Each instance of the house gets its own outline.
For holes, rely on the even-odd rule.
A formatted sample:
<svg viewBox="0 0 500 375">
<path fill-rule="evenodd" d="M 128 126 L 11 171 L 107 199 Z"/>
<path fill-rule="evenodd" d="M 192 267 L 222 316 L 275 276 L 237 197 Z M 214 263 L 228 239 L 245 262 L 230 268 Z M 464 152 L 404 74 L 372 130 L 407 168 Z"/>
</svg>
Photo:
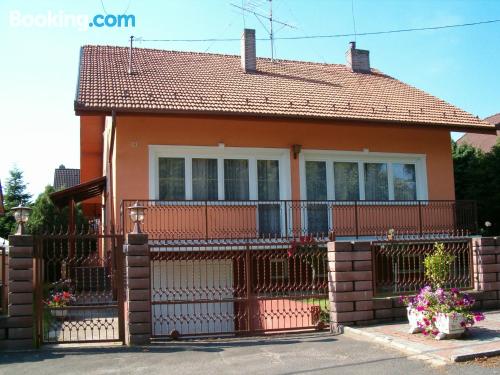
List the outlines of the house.
<svg viewBox="0 0 500 375">
<path fill-rule="evenodd" d="M 457 140 L 457 144 L 462 145 L 469 145 L 479 149 L 486 153 L 489 152 L 496 143 L 500 134 L 500 113 L 498 113 L 483 119 L 493 125 L 496 129 L 496 133 L 491 134 L 465 133 L 462 137 Z"/>
<path fill-rule="evenodd" d="M 106 46 L 85 46 L 81 48 L 75 111 L 80 118 L 81 154 L 81 185 L 56 193 L 60 203 L 102 199 L 104 229 L 128 233 L 134 228 L 126 209 L 136 201 L 147 208 L 142 230 L 149 235 L 152 269 L 153 335 L 233 332 L 239 330 L 281 330 L 316 323 L 321 303 L 310 305 L 313 299 L 325 300 L 328 291 L 324 265 L 324 251 L 314 260 L 291 262 L 287 252 L 294 240 L 310 244 L 318 252 L 332 235 L 350 240 L 398 230 L 415 236 L 458 229 L 476 231 L 474 202 L 455 201 L 450 131 L 494 134 L 493 125 L 371 67 L 368 51 L 359 49 L 351 42 L 346 53 L 346 64 L 329 64 L 257 58 L 254 29 L 242 32 L 242 56 Z M 284 298 L 284 285 L 294 284 L 293 298 Z"/>
<path fill-rule="evenodd" d="M 61 164 L 58 168 L 54 170 L 54 174 L 53 187 L 57 191 L 73 187 L 80 184 L 80 169 L 67 168 Z"/>
</svg>

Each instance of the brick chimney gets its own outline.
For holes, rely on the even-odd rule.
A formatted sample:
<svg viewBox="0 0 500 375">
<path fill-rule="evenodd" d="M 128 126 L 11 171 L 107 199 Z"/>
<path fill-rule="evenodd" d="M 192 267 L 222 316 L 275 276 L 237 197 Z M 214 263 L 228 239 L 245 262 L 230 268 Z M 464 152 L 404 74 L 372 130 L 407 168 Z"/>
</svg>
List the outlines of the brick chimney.
<svg viewBox="0 0 500 375">
<path fill-rule="evenodd" d="M 346 64 L 353 72 L 366 73 L 370 73 L 369 50 L 364 50 L 356 49 L 356 42 L 349 42 L 349 48 L 346 52 Z"/>
<path fill-rule="evenodd" d="M 241 63 L 242 69 L 246 72 L 256 72 L 256 48 L 255 29 L 244 29 L 241 39 Z"/>
</svg>

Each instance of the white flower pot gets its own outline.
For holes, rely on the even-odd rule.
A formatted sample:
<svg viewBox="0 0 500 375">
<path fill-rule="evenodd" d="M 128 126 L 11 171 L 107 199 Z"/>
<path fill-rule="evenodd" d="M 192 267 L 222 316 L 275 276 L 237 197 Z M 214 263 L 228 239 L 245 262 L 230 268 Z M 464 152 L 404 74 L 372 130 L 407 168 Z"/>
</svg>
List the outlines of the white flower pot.
<svg viewBox="0 0 500 375">
<path fill-rule="evenodd" d="M 408 332 L 411 334 L 418 333 L 422 331 L 423 329 L 419 327 L 418 322 L 422 322 L 424 317 L 424 313 L 410 307 L 407 307 L 407 315 L 410 327 Z"/>
<path fill-rule="evenodd" d="M 54 308 L 50 310 L 51 314 L 54 318 L 62 319 L 66 317 L 68 312 L 67 309 L 61 308 Z"/>
<path fill-rule="evenodd" d="M 446 314 L 442 313 L 438 313 L 435 317 L 436 317 L 435 325 L 439 332 L 435 339 L 439 340 L 449 338 L 456 338 L 461 336 L 465 331 L 465 327 L 462 326 L 462 324 L 465 320 L 462 314 L 456 313 L 452 313 Z"/>
</svg>

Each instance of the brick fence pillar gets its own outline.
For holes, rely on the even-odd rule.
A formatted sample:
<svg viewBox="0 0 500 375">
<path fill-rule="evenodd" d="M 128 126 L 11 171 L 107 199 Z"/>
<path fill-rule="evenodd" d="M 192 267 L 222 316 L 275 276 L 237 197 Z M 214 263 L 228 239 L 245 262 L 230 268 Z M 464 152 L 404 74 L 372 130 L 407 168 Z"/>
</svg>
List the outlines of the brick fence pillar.
<svg viewBox="0 0 500 375">
<path fill-rule="evenodd" d="M 374 319 L 373 302 L 372 263 L 371 247 L 369 242 L 328 242 L 328 264 L 329 286 L 330 314 L 330 319 L 333 329 L 338 329 L 339 326 L 366 323 Z"/>
<path fill-rule="evenodd" d="M 492 309 L 500 307 L 500 238 L 490 237 L 479 237 L 472 239 L 473 248 L 474 284 L 474 289 L 481 292 L 477 297 L 480 303 L 480 307 L 484 309 Z"/>
<path fill-rule="evenodd" d="M 5 322 L 7 330 L 6 341 L 1 344 L 10 349 L 24 349 L 34 347 L 33 332 L 34 327 L 33 284 L 33 237 L 30 235 L 14 235 L 9 237 L 9 271 L 8 275 L 9 283 L 8 306 L 8 317 Z"/>
<path fill-rule="evenodd" d="M 125 343 L 128 345 L 145 345 L 150 343 L 152 330 L 151 323 L 151 319 L 150 258 L 147 234 L 140 233 L 136 234 L 129 233 L 124 247 L 126 275 L 125 280 L 126 297 L 124 313 L 125 323 Z"/>
</svg>

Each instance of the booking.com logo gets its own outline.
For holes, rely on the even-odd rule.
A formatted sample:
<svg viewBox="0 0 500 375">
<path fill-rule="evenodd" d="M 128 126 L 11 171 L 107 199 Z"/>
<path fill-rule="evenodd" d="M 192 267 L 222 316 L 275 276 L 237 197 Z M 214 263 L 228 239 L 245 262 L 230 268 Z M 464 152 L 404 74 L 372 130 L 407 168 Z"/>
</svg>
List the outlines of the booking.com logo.
<svg viewBox="0 0 500 375">
<path fill-rule="evenodd" d="M 136 26 L 136 19 L 135 15 L 129 14 L 98 14 L 92 17 L 84 14 L 72 14 L 62 11 L 56 12 L 48 11 L 47 13 L 31 14 L 24 14 L 17 10 L 9 12 L 9 23 L 11 27 L 38 28 L 66 28 L 71 27 L 76 28 L 81 31 L 87 31 L 89 27 L 106 28 L 127 28 Z"/>
</svg>

